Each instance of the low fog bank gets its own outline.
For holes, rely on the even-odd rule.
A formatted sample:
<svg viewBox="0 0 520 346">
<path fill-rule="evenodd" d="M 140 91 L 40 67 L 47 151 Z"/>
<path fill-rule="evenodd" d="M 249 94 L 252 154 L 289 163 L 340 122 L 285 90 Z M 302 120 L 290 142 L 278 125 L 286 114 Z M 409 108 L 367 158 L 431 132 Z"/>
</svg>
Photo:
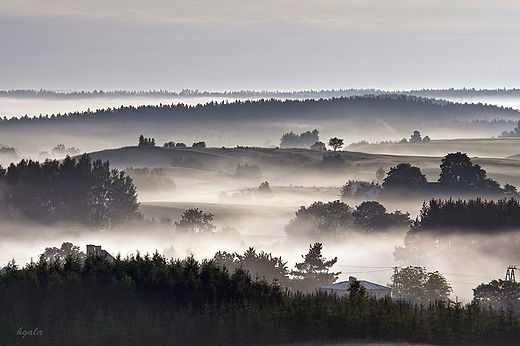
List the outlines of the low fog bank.
<svg viewBox="0 0 520 346">
<path fill-rule="evenodd" d="M 113 255 L 120 254 L 124 257 L 130 254 L 153 254 L 156 250 L 170 258 L 184 258 L 192 254 L 198 259 L 212 258 L 216 252 L 221 251 L 242 253 L 250 247 L 255 247 L 257 252 L 264 251 L 275 256 L 281 256 L 291 270 L 297 262 L 301 262 L 312 241 L 296 241 L 288 239 L 279 231 L 290 212 L 286 210 L 275 215 L 250 215 L 245 211 L 240 222 L 235 223 L 237 227 L 242 227 L 237 234 L 192 235 L 175 233 L 170 230 L 129 229 L 122 231 L 95 232 L 69 228 L 62 226 L 47 228 L 35 225 L 3 225 L 0 245 L 1 261 L 2 266 L 14 258 L 18 265 L 24 265 L 32 259 L 37 262 L 39 254 L 44 252 L 46 247 L 59 247 L 64 242 L 71 242 L 85 252 L 87 244 L 99 245 Z M 453 288 L 452 298 L 466 301 L 472 299 L 472 289 L 483 283 L 504 277 L 507 266 L 518 262 L 520 232 L 513 232 L 499 236 L 476 236 L 462 240 L 459 236 L 443 240 L 443 244 L 439 245 L 438 239 L 428 239 L 419 247 L 420 257 L 403 261 L 396 261 L 394 251 L 396 246 L 403 246 L 404 231 L 383 235 L 367 235 L 352 233 L 341 239 L 323 239 L 323 256 L 328 259 L 338 257 L 338 263 L 330 270 L 342 272 L 338 281 L 345 281 L 350 276 L 384 285 L 389 284 L 395 267 L 424 266 L 429 271 L 438 271 L 445 276 Z M 227 224 L 227 220 L 215 218 L 216 227 Z"/>
</svg>

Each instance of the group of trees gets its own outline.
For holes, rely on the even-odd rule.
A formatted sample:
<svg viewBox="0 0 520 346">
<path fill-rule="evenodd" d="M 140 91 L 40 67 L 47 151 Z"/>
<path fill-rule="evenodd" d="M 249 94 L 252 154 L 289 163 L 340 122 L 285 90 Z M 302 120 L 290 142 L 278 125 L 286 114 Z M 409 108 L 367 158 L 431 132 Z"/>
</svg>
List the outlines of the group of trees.
<svg viewBox="0 0 520 346">
<path fill-rule="evenodd" d="M 424 203 L 418 217 L 412 223 L 409 230 L 404 238 L 404 246 L 397 247 L 394 253 L 395 259 L 401 262 L 419 261 L 428 256 L 446 256 L 451 253 L 455 254 L 482 246 L 484 242 L 489 243 L 491 238 L 483 239 L 482 235 L 492 236 L 518 229 L 520 225 L 520 202 L 514 198 L 503 199 L 488 201 L 478 198 L 466 200 L 458 199 L 439 200 L 433 199 Z M 506 251 L 506 247 L 500 251 Z M 516 249 L 512 254 L 517 253 Z"/>
<path fill-rule="evenodd" d="M 271 254 L 263 251 L 257 253 L 255 249 L 252 247 L 245 251 L 243 255 L 236 253 L 218 252 L 213 259 L 217 264 L 226 268 L 231 272 L 239 268 L 246 270 L 255 278 L 279 284 L 294 291 L 311 292 L 315 291 L 318 287 L 334 283 L 337 279 L 340 272 L 329 272 L 330 268 L 337 262 L 337 257 L 328 261 L 322 254 L 323 245 L 320 243 L 314 243 L 309 246 L 308 254 L 302 255 L 303 261 L 295 264 L 295 269 L 291 270 L 287 269 L 287 262 L 283 261 L 282 257 L 275 257 Z"/>
<path fill-rule="evenodd" d="M 138 146 L 141 147 L 155 147 L 156 143 L 154 138 L 146 138 L 142 135 L 139 136 Z"/>
<path fill-rule="evenodd" d="M 130 167 L 125 169 L 125 172 L 132 178 L 135 185 L 141 190 L 162 190 L 160 191 L 176 189 L 176 185 L 173 179 L 168 176 L 161 166 L 161 168 L 156 167 L 151 170 L 145 167 L 143 168 L 136 168 Z"/>
<path fill-rule="evenodd" d="M 502 137 L 520 137 L 520 121 L 518 121 L 517 126 L 512 130 L 514 131 L 507 132 L 509 131 L 505 131 L 499 136 Z"/>
<path fill-rule="evenodd" d="M 1 202 L 4 212 L 15 218 L 24 218 L 35 221 L 49 223 L 60 221 L 72 221 L 96 228 L 104 228 L 141 218 L 138 208 L 137 195 L 136 189 L 131 178 L 122 171 L 111 169 L 108 161 L 103 162 L 99 159 L 92 162 L 91 157 L 85 154 L 77 160 L 68 156 L 61 162 L 54 160 L 47 160 L 42 163 L 30 160 L 22 160 L 17 164 L 11 163 L 7 169 L 0 169 L 0 180 L 2 188 L 2 198 Z"/>
<path fill-rule="evenodd" d="M 418 143 L 422 142 L 426 143 L 430 142 L 430 138 L 429 136 L 425 136 L 423 139 L 419 131 L 415 130 L 411 137 L 409 141 L 411 143 Z"/>
<path fill-rule="evenodd" d="M 299 135 L 292 132 L 292 131 L 283 135 L 280 140 L 280 148 L 311 148 L 312 145 L 319 142 L 319 132 L 316 128 L 312 131 L 307 131 L 300 134 Z"/>
<path fill-rule="evenodd" d="M 392 275 L 390 287 L 392 290 L 392 297 L 397 298 L 413 298 L 420 304 L 426 304 L 440 300 L 445 301 L 449 301 L 449 296 L 452 291 L 451 287 L 447 281 L 438 271 L 434 272 L 426 272 L 425 267 L 420 267 L 408 266 L 397 271 Z"/>
<path fill-rule="evenodd" d="M 65 340 L 72 344 L 101 344 L 109 341 L 119 344 L 132 345 L 153 344 L 157 345 L 188 344 L 206 345 L 223 344 L 283 344 L 322 341 L 378 340 L 383 341 L 433 344 L 482 345 L 514 345 L 520 336 L 520 320 L 512 311 L 494 310 L 476 301 L 466 304 L 438 301 L 420 306 L 388 298 L 378 299 L 371 297 L 358 281 L 351 282 L 348 295 L 341 297 L 321 292 L 303 293 L 284 289 L 281 285 L 252 277 L 247 270 L 240 268 L 231 271 L 217 264 L 217 260 L 196 261 L 193 257 L 169 260 L 158 254 L 143 256 L 139 254 L 125 258 L 117 257 L 113 263 L 100 256 L 89 256 L 82 263 L 78 257 L 70 255 L 63 261 L 47 261 L 43 256 L 21 269 L 11 261 L 0 276 L 0 298 L 2 302 L 0 332 L 4 344 L 19 344 L 21 336 L 16 334 L 20 327 L 31 330 L 37 327 L 44 335 L 27 335 L 23 341 L 36 344 L 59 344 Z"/>
<path fill-rule="evenodd" d="M 438 181 L 440 192 L 447 193 L 454 193 L 470 195 L 500 195 L 506 191 L 500 188 L 499 183 L 487 177 L 487 173 L 480 165 L 472 163 L 471 159 L 465 153 L 457 152 L 448 154 L 443 158 L 440 166 L 441 170 L 440 176 Z M 401 194 L 406 194 L 414 196 L 421 196 L 427 183 L 426 177 L 421 171 L 419 167 L 412 166 L 408 163 L 400 163 L 396 167 L 392 167 L 383 181 L 382 187 L 386 193 Z M 506 185 L 508 191 L 513 191 L 513 185 Z"/>
<path fill-rule="evenodd" d="M 255 164 L 252 165 L 246 164 L 243 165 L 239 164 L 236 169 L 235 175 L 234 176 L 238 178 L 253 179 L 262 179 L 263 174 L 261 170 L 259 165 Z"/>
<path fill-rule="evenodd" d="M 396 211 L 393 213 L 387 213 L 386 208 L 378 202 L 372 201 L 366 201 L 362 203 L 354 209 L 347 204 L 338 200 L 332 202 L 324 203 L 320 201 L 315 202 L 308 207 L 302 206 L 295 214 L 295 218 L 291 219 L 285 228 L 286 234 L 291 237 L 299 237 L 303 236 L 318 239 L 339 237 L 347 233 L 356 231 L 366 233 L 381 232 L 385 232 L 393 228 L 401 228 L 406 227 L 410 224 L 409 214 Z"/>
<path fill-rule="evenodd" d="M 172 141 L 164 143 L 163 147 L 166 148 L 185 148 L 187 147 L 186 144 L 185 144 L 181 142 L 176 143 Z"/>
<path fill-rule="evenodd" d="M 488 201 L 480 198 L 465 200 L 460 199 L 454 200 L 450 198 L 446 200 L 434 199 L 424 203 L 418 217 L 413 223 L 410 228 L 410 233 L 430 232 L 434 232 L 438 234 L 461 233 L 488 233 L 505 232 L 520 228 L 520 202 L 514 198 L 504 198 L 496 201 L 492 200 Z"/>
</svg>

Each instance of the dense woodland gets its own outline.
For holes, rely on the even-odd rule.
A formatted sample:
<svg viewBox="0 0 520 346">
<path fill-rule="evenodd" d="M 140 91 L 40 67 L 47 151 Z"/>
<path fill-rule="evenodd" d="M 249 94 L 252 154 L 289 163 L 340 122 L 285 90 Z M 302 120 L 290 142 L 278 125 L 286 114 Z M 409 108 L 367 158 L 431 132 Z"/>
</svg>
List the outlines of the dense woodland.
<svg viewBox="0 0 520 346">
<path fill-rule="evenodd" d="M 520 336 L 519 320 L 511 310 L 493 310 L 475 301 L 468 304 L 440 301 L 417 305 L 388 298 L 378 300 L 371 298 L 357 280 L 351 284 L 348 295 L 342 298 L 318 292 L 306 294 L 286 290 L 278 284 L 253 279 L 249 273 L 239 268 L 232 272 L 216 264 L 214 260 L 199 262 L 191 257 L 181 260 L 168 260 L 156 253 L 152 256 L 132 256 L 112 262 L 101 256 L 90 256 L 81 264 L 80 259 L 70 255 L 62 262 L 58 261 L 47 262 L 43 256 L 20 269 L 11 261 L 4 275 L 0 275 L 0 298 L 3 303 L 0 312 L 0 333 L 7 344 L 21 342 L 47 344 L 67 342 L 78 345 L 109 343 L 132 345 L 152 344 L 157 345 L 218 345 L 290 343 L 312 340 L 340 341 L 362 339 L 439 344 L 476 345 L 512 345 Z M 17 335 L 17 330 L 36 331 L 41 331 L 41 335 Z"/>
<path fill-rule="evenodd" d="M 209 122 L 218 121 L 251 121 L 305 119 L 323 120 L 342 119 L 362 120 L 383 118 L 388 119 L 429 119 L 433 121 L 448 120 L 465 120 L 503 118 L 518 118 L 520 113 L 513 109 L 480 104 L 463 104 L 402 95 L 368 95 L 338 98 L 295 100 L 262 99 L 255 101 L 250 100 L 231 102 L 210 102 L 203 105 L 190 106 L 183 104 L 159 105 L 151 105 L 135 107 L 131 106 L 71 113 L 30 117 L 26 115 L 18 118 L 14 117 L 8 119 L 4 117 L 0 124 L 0 130 L 18 126 L 32 125 L 37 126 L 56 124 L 100 124 L 110 122 L 160 121 L 164 124 L 170 122 L 205 121 Z"/>
<path fill-rule="evenodd" d="M 108 161 L 96 160 L 92 162 L 88 154 L 84 154 L 77 160 L 68 156 L 63 161 L 53 160 L 47 160 L 41 163 L 37 161 L 27 160 L 22 160 L 17 164 L 13 163 L 6 169 L 0 168 L 1 197 L 0 204 L 4 217 L 22 220 L 28 220 L 51 224 L 57 221 L 74 221 L 89 227 L 98 228 L 111 227 L 140 219 L 139 207 L 136 189 L 131 178 L 122 171 L 111 169 Z"/>
</svg>

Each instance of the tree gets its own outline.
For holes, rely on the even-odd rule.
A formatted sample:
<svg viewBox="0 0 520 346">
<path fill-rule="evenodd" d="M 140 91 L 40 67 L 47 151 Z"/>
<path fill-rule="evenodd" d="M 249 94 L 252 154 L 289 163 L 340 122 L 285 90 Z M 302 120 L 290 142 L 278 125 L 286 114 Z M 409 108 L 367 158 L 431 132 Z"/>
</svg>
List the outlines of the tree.
<svg viewBox="0 0 520 346">
<path fill-rule="evenodd" d="M 422 143 L 429 143 L 431 140 L 429 136 L 425 136 L 422 141 L 424 142 Z"/>
<path fill-rule="evenodd" d="M 343 139 L 341 139 L 336 137 L 329 139 L 329 146 L 333 147 L 335 153 L 336 151 L 336 150 L 342 147 L 343 147 L 344 144 Z"/>
<path fill-rule="evenodd" d="M 173 223 L 177 229 L 189 233 L 212 233 L 216 227 L 212 223 L 214 215 L 210 213 L 205 213 L 197 208 L 190 208 L 185 210 L 181 217 L 181 221 Z"/>
<path fill-rule="evenodd" d="M 265 181 L 261 183 L 258 189 L 259 196 L 260 195 L 267 196 L 270 196 L 272 193 L 272 191 L 268 182 L 266 181 Z"/>
<path fill-rule="evenodd" d="M 309 149 L 314 150 L 320 150 L 318 151 L 326 150 L 326 146 L 325 143 L 321 142 L 322 141 L 318 141 L 309 147 L 311 148 Z"/>
<path fill-rule="evenodd" d="M 154 138 L 146 138 L 142 135 L 139 136 L 138 146 L 142 147 L 146 147 L 148 146 L 153 147 L 156 145 L 155 140 Z"/>
<path fill-rule="evenodd" d="M 355 220 L 354 223 L 358 227 L 365 232 L 384 231 L 394 227 L 406 228 L 410 225 L 409 213 L 402 214 L 399 210 L 393 213 L 387 213 L 385 207 L 376 201 L 365 201 L 360 204 L 352 214 Z"/>
<path fill-rule="evenodd" d="M 410 139 L 410 143 L 418 143 L 422 142 L 422 140 L 421 135 L 419 131 L 415 130 L 413 134 Z"/>
<path fill-rule="evenodd" d="M 392 275 L 392 283 L 389 285 L 392 290 L 392 296 L 396 298 L 415 298 L 419 303 L 423 304 L 440 300 L 446 301 L 453 290 L 447 281 L 438 271 L 431 273 L 427 273 L 425 267 L 417 267 L 409 266 L 402 269 Z"/>
<path fill-rule="evenodd" d="M 197 142 L 192 144 L 192 147 L 195 148 L 206 148 L 206 143 L 203 141 L 199 142 Z"/>
<path fill-rule="evenodd" d="M 396 167 L 392 167 L 384 180 L 382 185 L 385 191 L 395 193 L 416 195 L 420 193 L 427 182 L 425 176 L 418 167 L 412 166 L 408 163 L 399 163 Z"/>
<path fill-rule="evenodd" d="M 478 301 L 483 307 L 491 306 L 496 309 L 509 309 L 511 308 L 516 310 L 520 308 L 520 283 L 512 281 L 500 280 L 493 280 L 488 284 L 483 283 L 474 289 L 473 288 L 474 301 Z"/>
<path fill-rule="evenodd" d="M 171 148 L 175 147 L 175 142 L 171 141 L 169 142 L 164 143 L 163 147 L 167 148 Z"/>
<path fill-rule="evenodd" d="M 342 272 L 329 272 L 330 268 L 337 262 L 337 257 L 327 261 L 323 256 L 321 252 L 322 252 L 323 247 L 322 243 L 314 243 L 309 246 L 309 252 L 301 257 L 305 260 L 303 262 L 295 264 L 295 270 L 291 271 L 291 275 L 295 277 L 296 282 L 296 287 L 303 291 L 313 291 L 318 287 L 334 283 L 338 279 L 338 275 Z"/>
<path fill-rule="evenodd" d="M 295 213 L 295 218 L 289 221 L 284 230 L 288 236 L 298 236 L 296 237 L 306 236 L 317 239 L 330 237 L 335 238 L 347 232 L 353 223 L 352 212 L 351 208 L 344 203 L 338 200 L 326 203 L 320 202 L 315 202 L 307 208 L 303 206 Z"/>
<path fill-rule="evenodd" d="M 299 135 L 292 132 L 292 131 L 283 135 L 280 140 L 280 148 L 308 148 L 319 141 L 319 133 L 317 129 L 312 130 L 314 131 L 309 131 L 302 133 Z"/>
<path fill-rule="evenodd" d="M 341 200 L 345 200 L 351 198 L 358 198 L 362 196 L 369 188 L 373 186 L 373 184 L 369 182 L 357 180 L 350 180 L 344 184 L 340 190 L 340 194 Z"/>
<path fill-rule="evenodd" d="M 466 153 L 457 152 L 448 154 L 443 158 L 440 166 L 441 170 L 439 181 L 441 187 L 445 190 L 455 192 L 471 192 L 477 190 L 483 192 L 498 193 L 502 192 L 498 183 L 491 179 L 487 178 L 487 173 L 480 165 L 471 163 L 471 160 Z"/>
<path fill-rule="evenodd" d="M 80 250 L 79 246 L 75 246 L 69 242 L 62 242 L 61 248 L 53 247 L 49 247 L 45 248 L 45 252 L 42 254 L 45 260 L 50 263 L 50 262 L 59 261 L 60 263 L 64 263 L 66 256 L 73 256 L 79 260 L 86 258 L 86 254 Z"/>
</svg>

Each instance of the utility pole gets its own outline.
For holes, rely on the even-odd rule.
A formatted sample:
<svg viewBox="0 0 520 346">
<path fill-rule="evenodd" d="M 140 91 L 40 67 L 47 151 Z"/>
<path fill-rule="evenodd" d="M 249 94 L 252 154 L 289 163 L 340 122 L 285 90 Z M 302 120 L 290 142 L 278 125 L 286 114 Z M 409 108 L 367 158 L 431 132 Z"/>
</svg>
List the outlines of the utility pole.
<svg viewBox="0 0 520 346">
<path fill-rule="evenodd" d="M 517 269 L 516 265 L 509 265 L 506 272 L 505 280 L 508 281 L 516 282 L 515 277 L 515 272 L 513 272 Z"/>
</svg>

